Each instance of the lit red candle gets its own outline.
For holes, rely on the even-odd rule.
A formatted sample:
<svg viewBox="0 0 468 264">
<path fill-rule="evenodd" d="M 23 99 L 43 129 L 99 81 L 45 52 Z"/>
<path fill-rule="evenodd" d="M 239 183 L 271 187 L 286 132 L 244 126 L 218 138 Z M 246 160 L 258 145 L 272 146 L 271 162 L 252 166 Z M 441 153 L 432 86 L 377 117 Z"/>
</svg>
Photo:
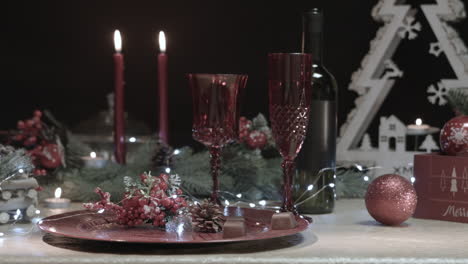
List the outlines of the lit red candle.
<svg viewBox="0 0 468 264">
<path fill-rule="evenodd" d="M 159 99 L 159 137 L 164 143 L 169 143 L 168 126 L 168 94 L 167 69 L 167 65 L 168 57 L 166 53 L 166 40 L 164 32 L 160 30 L 159 35 L 159 44 L 160 52 L 158 56 L 158 77 Z"/>
<path fill-rule="evenodd" d="M 125 133 L 124 103 L 124 60 L 123 56 L 121 52 L 122 48 L 122 39 L 119 30 L 114 31 L 114 40 L 115 52 L 114 56 L 115 72 L 115 92 L 114 115 L 114 132 L 115 154 L 115 159 L 117 163 L 121 164 L 125 164 L 126 160 Z"/>
</svg>

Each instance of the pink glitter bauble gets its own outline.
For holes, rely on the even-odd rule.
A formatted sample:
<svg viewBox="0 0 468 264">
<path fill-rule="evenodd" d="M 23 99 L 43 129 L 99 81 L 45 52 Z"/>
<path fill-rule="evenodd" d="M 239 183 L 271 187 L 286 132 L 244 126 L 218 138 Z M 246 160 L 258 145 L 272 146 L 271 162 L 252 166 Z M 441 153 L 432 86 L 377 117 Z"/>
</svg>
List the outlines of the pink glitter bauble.
<svg viewBox="0 0 468 264">
<path fill-rule="evenodd" d="M 417 194 L 411 182 L 401 176 L 394 174 L 386 174 L 375 179 L 368 187 L 365 199 L 366 206 L 369 213 L 374 219 L 383 224 L 388 225 L 399 225 L 412 216 L 415 210 L 417 202 Z"/>
<path fill-rule="evenodd" d="M 468 156 L 468 116 L 463 115 L 454 118 L 448 121 L 441 130 L 440 139 L 441 150 L 446 154 L 456 156 Z"/>
</svg>

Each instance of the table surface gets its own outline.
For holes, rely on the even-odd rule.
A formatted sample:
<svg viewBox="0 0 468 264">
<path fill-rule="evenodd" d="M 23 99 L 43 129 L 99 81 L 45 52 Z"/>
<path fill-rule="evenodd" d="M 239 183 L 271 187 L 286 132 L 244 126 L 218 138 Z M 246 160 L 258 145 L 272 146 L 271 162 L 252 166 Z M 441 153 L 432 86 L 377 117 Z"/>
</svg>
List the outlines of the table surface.
<svg viewBox="0 0 468 264">
<path fill-rule="evenodd" d="M 313 216 L 314 222 L 308 230 L 302 233 L 288 237 L 255 242 L 237 243 L 217 245 L 155 245 L 107 243 L 66 238 L 43 233 L 33 226 L 34 231 L 19 235 L 6 235 L 13 231 L 21 232 L 28 229 L 28 225 L 17 225 L 6 230 L 6 226 L 0 227 L 0 231 L 6 234 L 0 240 L 0 263 L 62 263 L 133 263 L 188 263 L 286 263 L 290 264 L 301 263 L 468 263 L 468 224 L 416 219 L 411 219 L 402 227 L 389 227 L 378 224 L 367 213 L 363 199 L 337 201 L 336 213 Z M 49 215 L 58 211 L 43 210 L 44 215 Z"/>
</svg>

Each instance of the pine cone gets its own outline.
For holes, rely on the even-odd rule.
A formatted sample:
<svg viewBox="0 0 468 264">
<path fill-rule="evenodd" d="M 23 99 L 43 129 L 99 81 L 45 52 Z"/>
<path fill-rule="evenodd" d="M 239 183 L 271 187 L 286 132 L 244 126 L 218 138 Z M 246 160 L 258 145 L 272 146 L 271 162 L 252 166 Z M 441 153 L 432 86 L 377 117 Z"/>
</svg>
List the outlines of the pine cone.
<svg viewBox="0 0 468 264">
<path fill-rule="evenodd" d="M 195 231 L 209 233 L 216 233 L 222 231 L 223 226 L 225 219 L 222 211 L 219 205 L 210 201 L 206 199 L 201 203 L 197 203 L 192 205 L 190 209 L 190 212 L 192 216 L 192 225 Z"/>
<path fill-rule="evenodd" d="M 156 150 L 155 154 L 152 159 L 155 168 L 166 167 L 172 167 L 172 157 L 173 151 L 172 147 L 171 147 L 165 143 L 159 140 L 156 144 Z"/>
</svg>

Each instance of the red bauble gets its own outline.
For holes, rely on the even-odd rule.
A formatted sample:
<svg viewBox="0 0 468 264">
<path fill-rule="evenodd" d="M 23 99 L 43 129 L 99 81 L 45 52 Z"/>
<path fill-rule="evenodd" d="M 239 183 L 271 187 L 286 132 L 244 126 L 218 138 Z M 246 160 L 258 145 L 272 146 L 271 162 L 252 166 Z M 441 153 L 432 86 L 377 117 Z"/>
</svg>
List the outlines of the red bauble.
<svg viewBox="0 0 468 264">
<path fill-rule="evenodd" d="M 37 165 L 38 165 L 47 169 L 54 169 L 58 167 L 62 164 L 62 160 L 61 155 L 59 148 L 57 144 L 52 144 L 48 143 L 42 146 L 39 146 L 32 150 L 30 153 L 33 157 L 36 166 Z"/>
<path fill-rule="evenodd" d="M 388 225 L 399 225 L 412 216 L 416 208 L 417 200 L 417 194 L 411 182 L 401 176 L 394 174 L 386 174 L 375 179 L 368 187 L 365 199 L 366 206 L 369 213 L 374 219 L 383 224 Z"/>
<path fill-rule="evenodd" d="M 260 131 L 255 130 L 250 132 L 246 140 L 246 142 L 249 147 L 254 149 L 259 148 L 261 149 L 262 148 L 267 144 L 267 137 L 265 133 Z"/>
<path fill-rule="evenodd" d="M 468 156 L 468 116 L 464 115 L 453 118 L 447 122 L 441 130 L 440 139 L 441 150 L 446 154 L 451 155 L 464 156 Z"/>
</svg>

